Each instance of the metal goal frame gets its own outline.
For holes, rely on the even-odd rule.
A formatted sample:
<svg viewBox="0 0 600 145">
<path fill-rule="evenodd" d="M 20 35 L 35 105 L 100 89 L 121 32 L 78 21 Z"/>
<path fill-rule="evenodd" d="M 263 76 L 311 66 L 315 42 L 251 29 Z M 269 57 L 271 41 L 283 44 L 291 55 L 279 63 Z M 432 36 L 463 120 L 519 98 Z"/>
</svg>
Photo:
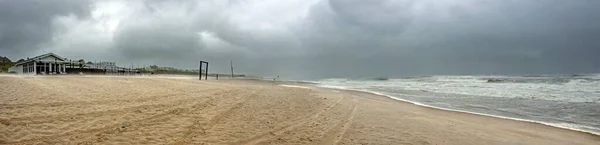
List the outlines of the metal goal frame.
<svg viewBox="0 0 600 145">
<path fill-rule="evenodd" d="M 207 80 L 208 73 L 208 69 L 209 63 L 206 61 L 200 61 L 199 68 L 199 80 L 202 80 L 202 70 L 203 64 L 206 64 L 204 76 L 205 76 L 205 80 Z"/>
</svg>

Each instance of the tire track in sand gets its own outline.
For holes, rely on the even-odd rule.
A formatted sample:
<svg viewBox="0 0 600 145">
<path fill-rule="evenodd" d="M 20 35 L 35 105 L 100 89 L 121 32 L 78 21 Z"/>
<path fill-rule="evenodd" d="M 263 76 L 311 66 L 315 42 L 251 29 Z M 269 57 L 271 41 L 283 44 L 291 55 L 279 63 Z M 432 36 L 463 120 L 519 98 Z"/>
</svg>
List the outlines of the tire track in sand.
<svg viewBox="0 0 600 145">
<path fill-rule="evenodd" d="M 192 100 L 196 100 L 198 98 L 187 98 L 185 99 L 181 99 L 162 104 L 142 105 L 116 109 L 107 110 L 99 111 L 94 111 L 85 113 L 73 114 L 63 114 L 47 116 L 32 116 L 12 118 L 8 119 L 13 125 L 38 124 L 45 123 L 49 123 L 55 121 L 61 121 L 70 120 L 67 118 L 74 118 L 95 117 L 104 116 L 116 114 L 149 108 L 168 108 L 184 102 Z M 192 94 L 197 92 L 190 93 L 180 93 L 168 95 L 159 95 L 164 97 L 168 97 L 180 95 L 187 95 Z M 208 95 L 220 94 L 226 91 L 221 91 Z"/>
<path fill-rule="evenodd" d="M 264 141 L 271 139 L 273 137 L 278 136 L 286 132 L 294 129 L 308 122 L 317 118 L 322 114 L 327 111 L 337 106 L 346 97 L 341 97 L 341 98 L 331 105 L 328 106 L 322 110 L 315 114 L 311 116 L 310 115 L 303 117 L 299 119 L 286 124 L 282 126 L 264 133 L 245 139 L 232 143 L 230 144 L 239 145 L 250 145 L 257 144 Z"/>
<path fill-rule="evenodd" d="M 206 135 L 206 131 L 211 129 L 223 119 L 228 116 L 232 114 L 234 111 L 239 109 L 240 108 L 250 100 L 256 97 L 256 91 L 252 91 L 254 92 L 248 93 L 251 95 L 242 101 L 234 104 L 233 107 L 229 108 L 221 113 L 218 114 L 211 118 L 206 125 L 202 125 L 201 120 L 199 119 L 194 120 L 194 124 L 190 126 L 188 131 L 185 136 L 171 143 L 172 144 L 180 145 L 181 144 L 187 144 L 194 138 L 199 136 L 200 135 Z M 236 92 L 237 94 L 242 93 L 240 92 Z"/>
<path fill-rule="evenodd" d="M 78 138 L 82 137 L 86 139 L 92 137 L 96 134 L 96 136 L 103 134 L 112 134 L 116 133 L 120 131 L 118 127 L 124 124 L 127 126 L 137 126 L 142 127 L 146 124 L 150 124 L 156 122 L 170 120 L 173 116 L 182 114 L 191 110 L 186 108 L 199 108 L 193 106 L 206 106 L 204 104 L 209 101 L 215 98 L 211 97 L 209 100 L 202 102 L 195 103 L 190 106 L 183 105 L 183 107 L 175 105 L 170 106 L 174 108 L 152 116 L 136 120 L 129 121 L 125 121 L 121 123 L 116 123 L 108 125 L 105 127 L 86 130 L 77 130 L 64 133 L 59 135 L 47 136 L 37 138 L 22 140 L 14 142 L 6 142 L 9 144 L 34 144 L 42 142 L 47 143 L 52 143 L 52 141 L 59 141 L 62 139 L 72 137 Z M 205 107 L 199 107 L 203 109 Z"/>
<path fill-rule="evenodd" d="M 322 145 L 331 145 L 338 144 L 340 140 L 341 140 L 348 129 L 352 123 L 354 119 L 354 117 L 356 113 L 357 108 L 358 108 L 356 104 L 355 104 L 352 109 L 352 110 L 348 116 L 348 118 L 344 119 L 343 122 L 340 123 L 326 133 L 323 138 L 319 144 Z"/>
<path fill-rule="evenodd" d="M 116 103 L 120 102 L 141 103 L 149 101 L 154 101 L 161 98 L 172 96 L 191 94 L 195 93 L 208 92 L 214 91 L 220 89 L 206 89 L 208 90 L 203 90 L 187 92 L 181 92 L 168 94 L 160 95 L 156 95 L 140 98 L 134 99 L 114 100 L 110 100 L 88 101 L 83 101 L 63 102 L 43 103 L 39 103 L 17 104 L 0 104 L 1 107 L 5 109 L 22 108 L 26 108 L 30 106 L 41 107 L 57 107 L 69 105 L 84 105 L 105 104 Z"/>
<path fill-rule="evenodd" d="M 76 138 L 79 136 L 90 136 L 95 133 L 99 133 L 102 132 L 107 133 L 114 132 L 118 131 L 118 126 L 120 126 L 124 124 L 128 126 L 135 125 L 141 125 L 144 123 L 149 122 L 162 121 L 168 119 L 174 114 L 176 114 L 185 110 L 186 109 L 180 108 L 176 108 L 153 116 L 141 119 L 131 121 L 127 121 L 124 123 L 118 123 L 112 124 L 102 128 L 98 128 L 86 130 L 77 130 L 65 133 L 60 135 L 48 136 L 37 138 L 22 140 L 14 142 L 8 142 L 11 144 L 33 144 L 37 142 L 46 142 L 52 140 L 57 140 L 62 138 L 71 137 L 75 136 Z M 134 122 L 132 123 L 126 123 L 128 122 Z"/>
</svg>

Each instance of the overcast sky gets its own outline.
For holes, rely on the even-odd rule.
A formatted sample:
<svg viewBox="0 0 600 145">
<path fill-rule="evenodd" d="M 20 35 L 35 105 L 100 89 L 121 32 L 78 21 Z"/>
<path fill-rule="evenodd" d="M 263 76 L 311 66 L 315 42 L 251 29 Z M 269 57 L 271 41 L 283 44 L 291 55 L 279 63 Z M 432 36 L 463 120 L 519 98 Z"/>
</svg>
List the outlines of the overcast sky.
<svg viewBox="0 0 600 145">
<path fill-rule="evenodd" d="M 229 71 L 229 60 L 233 61 L 238 72 L 253 75 L 300 79 L 305 78 L 389 76 L 418 75 L 446 75 L 469 74 L 496 75 L 600 73 L 600 0 L 228 0 L 177 0 L 171 1 L 149 0 L 0 0 L 0 56 L 7 56 L 14 60 L 51 52 L 72 59 L 115 61 L 122 66 L 155 64 L 183 68 L 196 68 L 199 60 L 210 61 L 210 71 L 225 73 Z"/>
</svg>

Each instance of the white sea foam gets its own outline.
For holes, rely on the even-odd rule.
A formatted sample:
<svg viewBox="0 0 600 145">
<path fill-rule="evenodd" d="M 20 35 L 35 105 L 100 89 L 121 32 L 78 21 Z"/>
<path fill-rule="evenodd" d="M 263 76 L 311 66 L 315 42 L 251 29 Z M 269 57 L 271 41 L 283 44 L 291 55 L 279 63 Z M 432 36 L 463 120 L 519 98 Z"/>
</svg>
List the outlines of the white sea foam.
<svg viewBox="0 0 600 145">
<path fill-rule="evenodd" d="M 375 87 L 385 89 L 394 89 L 405 90 L 424 91 L 438 93 L 483 96 L 509 98 L 536 99 L 543 100 L 556 100 L 572 102 L 596 102 L 600 103 L 600 80 L 591 80 L 594 78 L 586 78 L 567 80 L 561 78 L 557 81 L 566 81 L 562 82 L 551 83 L 556 79 L 551 78 L 529 77 L 513 77 L 491 76 L 435 76 L 431 77 L 402 79 L 391 79 L 387 81 L 367 80 L 363 80 L 359 81 L 339 78 L 335 79 L 327 79 L 315 82 L 325 85 L 340 86 L 357 89 L 367 89 Z M 488 79 L 507 80 L 506 82 L 496 83 L 488 83 Z M 509 81 L 519 81 L 522 83 L 513 83 Z"/>
<path fill-rule="evenodd" d="M 303 86 L 291 85 L 278 85 L 284 87 L 297 88 L 310 89 L 310 87 Z"/>
</svg>

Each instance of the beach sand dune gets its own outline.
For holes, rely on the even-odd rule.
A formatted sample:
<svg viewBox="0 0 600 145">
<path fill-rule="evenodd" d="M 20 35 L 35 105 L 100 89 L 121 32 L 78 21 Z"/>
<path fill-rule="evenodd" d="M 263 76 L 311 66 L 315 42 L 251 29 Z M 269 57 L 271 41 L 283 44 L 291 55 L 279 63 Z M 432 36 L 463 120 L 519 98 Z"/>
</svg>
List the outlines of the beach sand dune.
<svg viewBox="0 0 600 145">
<path fill-rule="evenodd" d="M 193 79 L 179 79 L 144 77 L 83 77 L 75 76 L 41 77 L 0 76 L 0 144 L 274 144 L 278 145 L 287 144 L 440 144 L 559 144 L 563 145 L 588 144 L 600 145 L 600 137 L 592 134 L 556 128 L 535 123 L 517 121 L 435 109 L 414 105 L 367 93 L 326 89 L 307 86 L 283 86 L 264 81 L 238 80 L 217 80 L 200 81 Z"/>
</svg>

